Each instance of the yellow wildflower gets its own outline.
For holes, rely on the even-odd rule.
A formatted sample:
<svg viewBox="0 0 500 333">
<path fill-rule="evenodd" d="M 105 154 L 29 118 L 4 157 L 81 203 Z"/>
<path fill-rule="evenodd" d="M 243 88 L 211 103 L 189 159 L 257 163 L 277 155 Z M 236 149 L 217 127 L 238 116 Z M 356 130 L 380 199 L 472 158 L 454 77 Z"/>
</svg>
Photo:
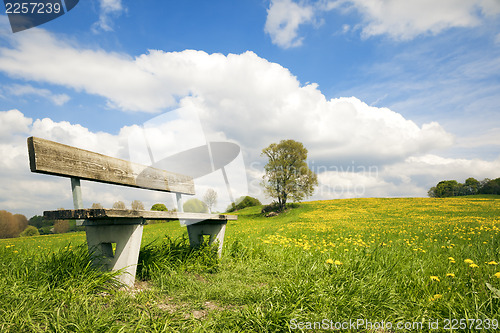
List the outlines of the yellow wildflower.
<svg viewBox="0 0 500 333">
<path fill-rule="evenodd" d="M 477 268 L 480 267 L 476 264 L 473 263 L 469 265 L 469 267 L 473 268 Z"/>
<path fill-rule="evenodd" d="M 440 280 L 438 276 L 430 276 L 430 278 L 433 282 L 434 281 L 440 282 Z"/>
<path fill-rule="evenodd" d="M 333 264 L 334 263 L 333 259 L 327 259 L 326 262 L 328 264 Z"/>
<path fill-rule="evenodd" d="M 342 265 L 343 263 L 338 260 L 335 260 L 334 264 L 335 262 L 335 265 Z"/>
<path fill-rule="evenodd" d="M 452 257 L 447 258 L 451 261 L 455 261 L 456 260 Z"/>
<path fill-rule="evenodd" d="M 494 274 L 494 276 L 500 279 L 500 272 L 498 272 Z"/>
<path fill-rule="evenodd" d="M 464 262 L 467 264 L 473 264 L 474 263 L 473 260 L 469 259 L 465 259 Z"/>
<path fill-rule="evenodd" d="M 455 274 L 453 273 L 447 273 L 446 276 L 449 277 L 453 277 L 451 278 L 455 277 Z"/>
<path fill-rule="evenodd" d="M 498 265 L 498 263 L 494 261 L 491 261 L 486 264 L 490 265 Z"/>
</svg>

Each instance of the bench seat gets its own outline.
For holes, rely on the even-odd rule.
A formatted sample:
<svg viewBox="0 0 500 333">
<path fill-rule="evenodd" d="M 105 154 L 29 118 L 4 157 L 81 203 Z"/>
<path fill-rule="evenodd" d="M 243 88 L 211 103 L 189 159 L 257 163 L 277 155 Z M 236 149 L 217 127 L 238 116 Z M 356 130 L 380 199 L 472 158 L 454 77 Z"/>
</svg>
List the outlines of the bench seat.
<svg viewBox="0 0 500 333">
<path fill-rule="evenodd" d="M 204 223 L 208 223 L 212 222 L 217 223 L 228 220 L 237 220 L 237 216 L 235 215 L 212 214 L 196 213 L 182 212 L 160 211 L 132 210 L 110 209 L 75 209 L 71 210 L 66 210 L 44 211 L 44 219 L 56 220 L 77 219 L 82 219 L 95 221 L 99 221 L 104 225 L 108 219 L 133 219 L 156 220 L 170 220 L 203 221 Z"/>
</svg>

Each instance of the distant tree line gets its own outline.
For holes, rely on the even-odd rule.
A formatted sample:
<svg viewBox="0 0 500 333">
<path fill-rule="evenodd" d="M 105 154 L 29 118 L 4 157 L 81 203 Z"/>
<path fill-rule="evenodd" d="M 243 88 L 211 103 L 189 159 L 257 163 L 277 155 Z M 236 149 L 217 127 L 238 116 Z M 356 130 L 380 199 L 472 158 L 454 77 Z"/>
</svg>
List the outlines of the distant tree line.
<svg viewBox="0 0 500 333">
<path fill-rule="evenodd" d="M 428 193 L 429 197 L 445 197 L 460 196 L 482 194 L 500 194 L 500 177 L 492 180 L 487 178 L 481 181 L 479 181 L 471 177 L 466 179 L 465 183 L 460 183 L 455 180 L 449 180 L 441 181 L 435 186 L 429 189 Z"/>
<path fill-rule="evenodd" d="M 18 214 L 13 214 L 4 210 L 0 210 L 0 238 L 11 238 L 52 234 L 58 234 L 84 230 L 84 226 L 76 226 L 76 220 L 48 220 L 39 215 L 35 215 L 28 220 L 24 215 Z M 134 200 L 131 204 L 131 208 L 134 210 L 144 210 L 144 206 L 142 202 L 138 200 Z M 121 201 L 118 201 L 113 204 L 113 209 L 126 209 L 126 205 Z M 167 210 L 164 204 L 158 204 L 153 206 L 152 210 L 159 207 L 160 208 L 155 210 Z M 99 203 L 93 203 L 91 207 L 93 209 L 103 209 L 103 206 Z"/>
<path fill-rule="evenodd" d="M 24 230 L 28 226 L 28 222 L 27 218 L 23 215 L 19 214 L 13 214 L 4 210 L 0 210 L 0 238 L 14 238 L 19 236 Z"/>
</svg>

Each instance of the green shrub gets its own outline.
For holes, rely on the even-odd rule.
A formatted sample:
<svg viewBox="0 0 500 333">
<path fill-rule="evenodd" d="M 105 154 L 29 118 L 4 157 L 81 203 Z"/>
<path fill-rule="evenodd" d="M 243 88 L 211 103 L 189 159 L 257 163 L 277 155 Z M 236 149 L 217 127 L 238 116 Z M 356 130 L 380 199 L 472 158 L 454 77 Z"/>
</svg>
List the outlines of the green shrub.
<svg viewBox="0 0 500 333">
<path fill-rule="evenodd" d="M 274 212 L 278 212 L 280 211 L 280 207 L 278 203 L 276 202 L 272 202 L 271 204 L 264 206 L 261 212 L 264 213 Z M 287 203 L 286 206 L 287 209 L 296 208 L 300 207 L 299 206 L 299 203 Z"/>
<path fill-rule="evenodd" d="M 243 209 L 247 207 L 258 206 L 262 205 L 262 204 L 258 199 L 248 196 L 244 196 L 236 200 L 237 204 L 232 204 L 228 207 L 226 211 L 228 212 L 232 212 L 234 211 Z"/>
<path fill-rule="evenodd" d="M 279 211 L 280 206 L 279 205 L 277 202 L 273 201 L 271 204 L 263 206 L 262 213 L 276 212 Z"/>
<path fill-rule="evenodd" d="M 41 235 L 45 235 L 52 234 L 53 232 L 53 226 L 45 226 L 38 229 L 38 230 L 40 234 Z"/>
<path fill-rule="evenodd" d="M 206 204 L 200 200 L 198 199 L 194 198 L 185 202 L 183 205 L 184 212 L 201 213 L 208 213 L 208 208 Z"/>
<path fill-rule="evenodd" d="M 168 211 L 167 206 L 166 208 L 165 204 L 159 203 L 154 204 L 151 208 L 151 211 Z"/>
<path fill-rule="evenodd" d="M 40 234 L 37 228 L 33 226 L 29 225 L 31 226 L 26 227 L 22 233 L 21 231 L 20 237 L 27 237 L 36 236 L 40 235 Z"/>
</svg>

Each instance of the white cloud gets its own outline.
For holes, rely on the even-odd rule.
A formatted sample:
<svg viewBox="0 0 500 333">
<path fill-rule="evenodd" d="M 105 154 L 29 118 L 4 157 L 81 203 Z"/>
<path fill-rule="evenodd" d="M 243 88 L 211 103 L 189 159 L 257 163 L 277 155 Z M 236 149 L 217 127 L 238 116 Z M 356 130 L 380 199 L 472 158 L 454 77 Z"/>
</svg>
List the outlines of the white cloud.
<svg viewBox="0 0 500 333">
<path fill-rule="evenodd" d="M 467 1 L 445 0 L 436 1 L 432 0 L 408 0 L 404 1 L 382 0 L 338 0 L 293 2 L 292 0 L 273 0 L 271 2 L 265 27 L 265 31 L 270 34 L 273 42 L 279 46 L 285 48 L 302 45 L 303 37 L 299 36 L 298 30 L 300 25 L 311 24 L 318 21 L 320 16 L 327 11 L 336 10 L 343 14 L 358 12 L 362 18 L 360 25 L 362 36 L 366 38 L 381 35 L 386 35 L 396 40 L 409 40 L 424 34 L 430 34 L 435 35 L 447 29 L 458 27 L 470 28 L 478 26 L 500 14 L 500 2 L 496 0 L 473 0 Z M 341 27 L 343 33 L 353 30 L 349 25 L 345 24 Z"/>
<path fill-rule="evenodd" d="M 10 137 L 19 133 L 24 133 L 28 131 L 28 129 L 32 122 L 32 118 L 27 118 L 18 110 L 8 110 L 0 113 L 0 139 L 4 140 Z"/>
<path fill-rule="evenodd" d="M 95 22 L 92 28 L 94 32 L 99 32 L 99 30 L 108 31 L 113 31 L 112 22 L 112 17 L 115 17 L 119 15 L 125 10 L 122 4 L 122 0 L 99 0 L 100 8 L 99 21 Z"/>
<path fill-rule="evenodd" d="M 84 91 L 107 98 L 110 106 L 126 110 L 139 110 L 149 112 L 155 112 L 165 107 L 173 105 L 175 101 L 173 94 L 182 92 L 173 90 L 165 95 L 165 91 L 172 87 L 164 87 L 161 81 L 152 73 L 138 65 L 135 59 L 124 54 L 108 53 L 100 50 L 80 49 L 68 42 L 60 41 L 43 29 L 30 29 L 26 34 L 7 37 L 14 47 L 10 48 L 4 47 L 0 49 L 0 69 L 13 77 L 57 84 Z"/>
<path fill-rule="evenodd" d="M 299 4 L 289 0 L 272 0 L 270 6 L 265 26 L 265 32 L 269 34 L 273 42 L 274 43 L 284 48 L 296 47 L 302 45 L 302 38 L 298 37 L 298 30 L 300 25 L 314 22 L 313 21 L 314 15 L 314 8 L 311 6 L 304 3 Z"/>
<path fill-rule="evenodd" d="M 79 124 L 71 124 L 67 121 L 55 122 L 49 118 L 35 120 L 30 129 L 30 134 L 39 137 L 84 149 L 93 151 L 112 156 L 119 157 L 123 153 L 120 147 L 119 138 L 104 132 L 93 133 Z"/>
<path fill-rule="evenodd" d="M 23 85 L 15 84 L 11 86 L 4 88 L 9 94 L 14 96 L 33 95 L 43 97 L 51 101 L 56 105 L 60 106 L 66 103 L 71 98 L 65 94 L 53 94 L 49 89 L 44 89 L 36 88 L 30 85 Z"/>
<path fill-rule="evenodd" d="M 440 180 L 449 180 L 453 179 L 463 183 L 468 177 L 473 177 L 479 180 L 486 178 L 496 178 L 500 177 L 499 171 L 500 169 L 500 157 L 492 161 L 487 161 L 479 159 L 447 158 L 430 154 L 419 156 L 413 156 L 408 158 L 404 161 L 389 165 L 383 168 L 380 173 L 380 176 L 385 179 L 392 179 L 396 183 L 411 180 L 412 183 L 417 184 L 423 189 L 428 190 L 431 186 L 435 186 Z"/>
<path fill-rule="evenodd" d="M 467 1 L 445 0 L 436 1 L 430 0 L 412 0 L 402 1 L 380 0 L 346 0 L 352 7 L 362 14 L 364 22 L 364 26 L 362 30 L 363 35 L 367 37 L 379 35 L 387 35 L 395 39 L 408 40 L 422 34 L 436 34 L 453 27 L 475 27 L 482 23 L 486 17 L 494 16 L 500 13 L 500 2 L 493 0 L 479 0 Z"/>
<path fill-rule="evenodd" d="M 110 53 L 79 48 L 54 38 L 42 30 L 36 29 L 35 39 L 21 37 L 15 48 L 0 48 L 0 70 L 27 79 L 57 84 L 103 96 L 116 106 L 124 110 L 157 111 L 168 106 L 173 106 L 176 98 L 180 100 L 181 107 L 193 109 L 198 113 L 206 132 L 219 137 L 224 136 L 238 142 L 249 149 L 251 158 L 259 155 L 261 149 L 271 142 L 286 138 L 298 139 L 311 148 L 311 157 L 320 160 L 363 158 L 371 163 L 382 163 L 405 158 L 411 155 L 449 146 L 453 139 L 437 122 L 419 126 L 397 113 L 386 108 L 371 107 L 353 97 L 327 100 L 315 84 L 301 86 L 297 79 L 285 68 L 248 52 L 238 55 L 208 54 L 204 52 L 189 50 L 178 52 L 151 51 L 134 59 L 122 54 Z"/>
</svg>

